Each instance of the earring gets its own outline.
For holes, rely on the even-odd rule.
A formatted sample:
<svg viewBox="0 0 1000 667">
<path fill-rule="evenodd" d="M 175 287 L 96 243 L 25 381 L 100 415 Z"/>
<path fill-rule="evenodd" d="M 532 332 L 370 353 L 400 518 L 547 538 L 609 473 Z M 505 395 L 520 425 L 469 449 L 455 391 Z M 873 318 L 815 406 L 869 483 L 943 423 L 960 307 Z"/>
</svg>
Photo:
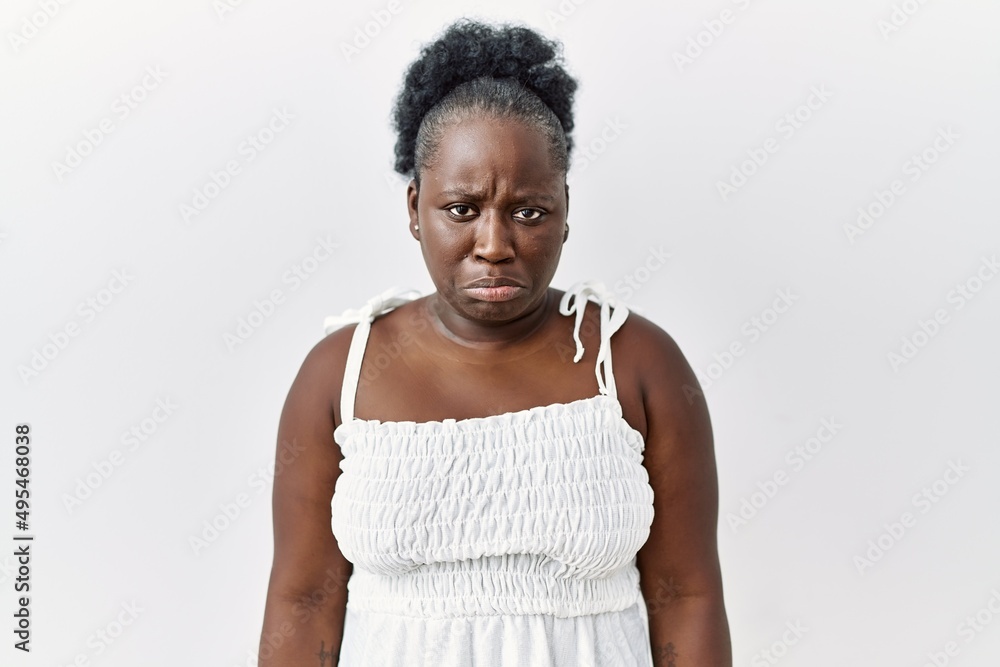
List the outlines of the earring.
<svg viewBox="0 0 1000 667">
<path fill-rule="evenodd" d="M 419 225 L 414 225 L 414 230 L 419 230 Z"/>
</svg>

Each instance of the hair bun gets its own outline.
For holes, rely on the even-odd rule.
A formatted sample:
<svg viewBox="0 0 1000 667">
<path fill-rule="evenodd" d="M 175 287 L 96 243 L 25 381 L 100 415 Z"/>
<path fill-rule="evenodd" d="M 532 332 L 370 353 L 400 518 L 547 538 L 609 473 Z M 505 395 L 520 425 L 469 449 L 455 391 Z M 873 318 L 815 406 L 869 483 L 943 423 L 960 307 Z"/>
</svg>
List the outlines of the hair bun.
<svg viewBox="0 0 1000 667">
<path fill-rule="evenodd" d="M 545 38 L 528 27 L 511 24 L 493 25 L 466 18 L 454 22 L 436 39 L 423 47 L 418 58 L 412 63 L 405 74 L 403 87 L 397 99 L 393 114 L 394 127 L 398 135 L 396 169 L 399 173 L 409 173 L 413 167 L 413 148 L 422 118 L 440 101 L 460 84 L 480 78 L 513 79 L 535 94 L 557 117 L 570 143 L 569 135 L 573 128 L 572 101 L 577 85 L 563 67 L 559 43 Z"/>
</svg>

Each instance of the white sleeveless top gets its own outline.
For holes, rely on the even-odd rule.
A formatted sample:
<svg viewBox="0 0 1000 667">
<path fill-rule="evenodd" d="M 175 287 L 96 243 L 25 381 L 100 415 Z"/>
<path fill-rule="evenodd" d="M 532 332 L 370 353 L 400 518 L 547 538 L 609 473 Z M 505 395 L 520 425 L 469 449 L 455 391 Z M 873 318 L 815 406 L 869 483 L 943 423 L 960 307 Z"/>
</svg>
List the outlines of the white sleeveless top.
<svg viewBox="0 0 1000 667">
<path fill-rule="evenodd" d="M 576 362 L 584 354 L 579 332 L 588 298 L 593 294 L 601 305 L 601 340 L 595 372 L 600 393 L 594 397 L 484 417 L 425 422 L 364 420 L 353 418 L 357 383 L 371 323 L 379 315 L 420 296 L 419 292 L 391 287 L 363 307 L 323 321 L 326 335 L 347 323 L 357 322 L 347 359 L 341 401 L 342 422 L 333 434 L 344 455 L 332 502 L 332 529 L 342 553 L 353 564 L 339 665 L 348 667 L 432 665 L 436 667 L 652 667 L 647 615 L 634 556 L 647 539 L 653 516 L 653 493 L 643 461 L 644 439 L 624 420 L 612 371 L 610 338 L 629 314 L 599 282 L 585 280 L 568 289 L 559 304 L 562 315 L 575 314 Z"/>
</svg>

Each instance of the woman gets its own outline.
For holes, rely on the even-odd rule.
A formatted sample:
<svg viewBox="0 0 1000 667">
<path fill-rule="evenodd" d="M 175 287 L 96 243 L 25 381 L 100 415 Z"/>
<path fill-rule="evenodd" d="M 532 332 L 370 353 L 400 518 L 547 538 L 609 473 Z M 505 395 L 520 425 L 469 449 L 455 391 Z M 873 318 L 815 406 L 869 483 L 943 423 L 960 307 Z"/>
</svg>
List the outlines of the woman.
<svg viewBox="0 0 1000 667">
<path fill-rule="evenodd" d="M 407 193 L 411 235 L 418 241 L 436 291 L 426 297 L 394 288 L 325 323 L 327 336 L 309 352 L 291 388 L 279 423 L 278 458 L 295 458 L 275 480 L 273 501 L 275 548 L 260 648 L 261 666 L 600 666 L 729 667 L 732 663 L 716 540 L 718 492 L 710 419 L 695 376 L 672 338 L 652 322 L 630 313 L 599 283 L 581 282 L 565 292 L 550 287 L 568 231 L 571 106 L 576 83 L 557 62 L 557 46 L 524 27 L 496 27 L 461 19 L 427 47 L 409 69 L 395 108 L 397 171 L 412 177 Z"/>
</svg>

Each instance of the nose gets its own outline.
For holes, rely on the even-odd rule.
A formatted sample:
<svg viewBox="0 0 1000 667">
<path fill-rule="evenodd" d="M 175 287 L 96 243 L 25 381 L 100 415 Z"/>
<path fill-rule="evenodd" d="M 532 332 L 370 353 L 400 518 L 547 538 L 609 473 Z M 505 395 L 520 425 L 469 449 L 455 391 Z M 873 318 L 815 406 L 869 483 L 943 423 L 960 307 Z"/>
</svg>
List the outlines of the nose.
<svg viewBox="0 0 1000 667">
<path fill-rule="evenodd" d="M 512 260 L 515 256 L 510 227 L 500 214 L 493 211 L 483 211 L 476 223 L 474 255 L 476 259 L 493 263 L 497 263 Z"/>
</svg>

